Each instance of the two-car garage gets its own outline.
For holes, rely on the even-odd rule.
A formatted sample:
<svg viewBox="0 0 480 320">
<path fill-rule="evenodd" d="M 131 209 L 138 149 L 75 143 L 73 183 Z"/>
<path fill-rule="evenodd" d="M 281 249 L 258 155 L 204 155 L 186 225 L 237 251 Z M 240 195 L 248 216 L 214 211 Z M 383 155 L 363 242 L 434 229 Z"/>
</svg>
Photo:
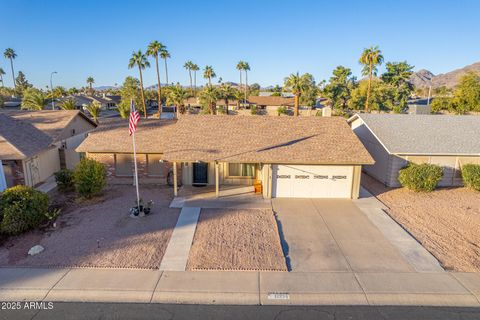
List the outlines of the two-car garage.
<svg viewBox="0 0 480 320">
<path fill-rule="evenodd" d="M 356 186 L 357 175 L 359 180 L 360 166 L 344 165 L 286 165 L 274 164 L 272 167 L 272 197 L 281 198 L 279 197 L 294 198 L 355 198 L 357 193 Z"/>
</svg>

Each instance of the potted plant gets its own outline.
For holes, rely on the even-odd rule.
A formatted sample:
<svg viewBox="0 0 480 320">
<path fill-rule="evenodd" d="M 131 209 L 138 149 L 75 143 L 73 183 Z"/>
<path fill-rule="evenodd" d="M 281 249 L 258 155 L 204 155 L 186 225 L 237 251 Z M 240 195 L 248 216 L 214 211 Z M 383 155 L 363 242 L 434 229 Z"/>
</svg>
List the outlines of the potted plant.
<svg viewBox="0 0 480 320">
<path fill-rule="evenodd" d="M 131 208 L 129 212 L 131 216 L 136 216 L 134 217 L 140 216 L 149 215 L 153 206 L 153 202 L 152 200 L 148 201 L 146 205 L 144 205 L 143 199 L 141 199 L 139 200 L 139 204 L 138 206 L 136 201 L 135 204 L 135 206 Z"/>
</svg>

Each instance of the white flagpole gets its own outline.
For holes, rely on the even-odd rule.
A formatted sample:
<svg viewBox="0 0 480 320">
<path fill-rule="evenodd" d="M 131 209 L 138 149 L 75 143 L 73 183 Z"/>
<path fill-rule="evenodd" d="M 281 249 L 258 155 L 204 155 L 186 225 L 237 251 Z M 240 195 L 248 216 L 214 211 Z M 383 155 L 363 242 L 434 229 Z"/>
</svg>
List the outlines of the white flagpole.
<svg viewBox="0 0 480 320">
<path fill-rule="evenodd" d="M 138 173 L 136 155 L 136 149 L 135 136 L 135 132 L 133 132 L 132 135 L 133 149 L 134 161 L 135 179 L 134 181 L 136 188 L 137 202 L 138 210 L 140 210 L 140 199 L 139 194 L 138 177 Z"/>
</svg>

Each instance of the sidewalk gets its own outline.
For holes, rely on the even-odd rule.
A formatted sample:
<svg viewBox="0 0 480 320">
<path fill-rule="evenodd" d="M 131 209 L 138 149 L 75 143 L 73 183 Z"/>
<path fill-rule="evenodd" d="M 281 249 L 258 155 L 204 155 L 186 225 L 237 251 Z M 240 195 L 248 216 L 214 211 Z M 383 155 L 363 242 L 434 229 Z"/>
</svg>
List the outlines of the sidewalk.
<svg viewBox="0 0 480 320">
<path fill-rule="evenodd" d="M 122 302 L 257 305 L 390 305 L 431 306 L 459 306 L 480 307 L 480 274 L 439 272 L 435 273 L 361 273 L 341 272 L 337 273 L 323 272 L 318 273 L 274 272 L 236 272 L 206 271 L 186 272 L 151 270 L 121 269 L 47 269 L 25 268 L 0 268 L 0 301 L 67 301 L 90 302 Z"/>
</svg>

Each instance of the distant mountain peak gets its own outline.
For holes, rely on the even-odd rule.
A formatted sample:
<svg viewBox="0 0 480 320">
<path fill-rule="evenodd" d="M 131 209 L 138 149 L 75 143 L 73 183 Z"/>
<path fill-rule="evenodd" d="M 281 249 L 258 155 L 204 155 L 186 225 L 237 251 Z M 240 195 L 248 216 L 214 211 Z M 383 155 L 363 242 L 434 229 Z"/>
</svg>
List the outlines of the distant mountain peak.
<svg viewBox="0 0 480 320">
<path fill-rule="evenodd" d="M 412 74 L 410 78 L 410 82 L 416 86 L 414 87 L 420 88 L 427 87 L 431 85 L 434 88 L 445 86 L 449 88 L 452 88 L 456 86 L 461 76 L 471 71 L 476 72 L 480 72 L 480 62 L 477 62 L 458 69 L 442 74 L 435 75 L 431 72 L 425 69 L 422 69 Z"/>
</svg>

